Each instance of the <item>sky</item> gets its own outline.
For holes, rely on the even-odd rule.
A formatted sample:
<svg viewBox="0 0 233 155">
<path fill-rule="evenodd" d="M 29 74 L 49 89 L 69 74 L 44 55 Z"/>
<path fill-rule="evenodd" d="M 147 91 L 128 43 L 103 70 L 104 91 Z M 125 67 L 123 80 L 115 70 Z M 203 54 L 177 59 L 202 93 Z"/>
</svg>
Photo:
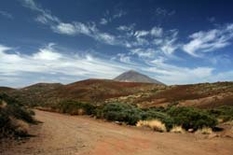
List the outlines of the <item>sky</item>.
<svg viewBox="0 0 233 155">
<path fill-rule="evenodd" d="M 65 0 L 0 0 L 0 86 L 8 86 L 17 88 L 41 82 L 58 83 L 56 82 L 65 84 L 90 78 L 97 78 L 110 79 L 115 77 L 123 72 L 130 70 L 134 70 L 140 72 L 158 80 L 168 85 L 198 83 L 224 81 L 233 81 L 233 1 L 227 0 L 131 0 Z"/>
</svg>

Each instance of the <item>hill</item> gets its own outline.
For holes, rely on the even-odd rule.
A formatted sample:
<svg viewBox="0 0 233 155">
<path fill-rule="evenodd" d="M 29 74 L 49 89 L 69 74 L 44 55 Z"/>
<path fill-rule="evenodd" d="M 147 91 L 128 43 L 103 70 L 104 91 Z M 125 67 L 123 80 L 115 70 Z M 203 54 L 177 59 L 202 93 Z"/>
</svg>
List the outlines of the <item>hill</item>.
<svg viewBox="0 0 233 155">
<path fill-rule="evenodd" d="M 43 104 L 47 99 L 47 94 L 51 94 L 49 93 L 52 92 L 58 89 L 61 89 L 63 85 L 59 83 L 39 83 L 19 89 L 16 89 L 13 91 L 8 92 L 9 95 L 13 97 L 20 102 L 28 106 L 33 106 Z"/>
<path fill-rule="evenodd" d="M 64 85 L 57 83 L 40 83 L 23 88 L 12 91 L 9 94 L 14 97 L 21 102 L 29 106 L 33 106 L 38 105 L 42 106 L 45 105 L 52 105 L 57 103 L 63 100 L 73 100 L 91 103 L 96 104 L 105 102 L 106 99 L 114 98 L 124 96 L 132 95 L 136 93 L 147 91 L 154 89 L 160 89 L 160 87 L 165 87 L 157 84 L 142 83 L 134 82 L 120 82 L 111 80 L 93 79 L 86 80 L 75 82 L 70 84 Z"/>
<path fill-rule="evenodd" d="M 149 83 L 154 83 L 164 85 L 162 82 L 156 80 L 151 78 L 146 75 L 140 73 L 133 70 L 132 70 L 125 72 L 121 74 L 112 80 L 124 82 L 134 82 Z"/>
<path fill-rule="evenodd" d="M 70 99 L 77 100 L 85 102 L 89 102 L 94 103 L 94 104 L 103 102 L 107 99 L 114 98 L 122 96 L 126 96 L 145 91 L 149 91 L 149 90 L 157 88 L 157 89 L 161 87 L 160 85 L 156 84 L 142 83 L 134 82 L 130 82 L 128 83 L 110 80 L 94 79 L 87 79 L 89 80 L 85 80 L 76 82 L 66 85 L 65 85 L 60 89 L 55 90 L 49 94 L 52 94 L 49 96 L 55 96 L 61 99 Z"/>
<path fill-rule="evenodd" d="M 6 89 L 5 93 L 6 93 L 18 100 L 22 103 L 29 106 L 54 106 L 64 100 L 72 100 L 89 103 L 96 105 L 106 103 L 117 102 L 128 103 L 136 105 L 143 108 L 165 106 L 173 105 L 184 106 L 192 106 L 202 108 L 209 108 L 218 107 L 224 105 L 233 105 L 233 82 L 226 82 L 208 83 L 185 85 L 179 85 L 167 86 L 159 84 L 150 83 L 128 82 L 123 82 L 111 80 L 95 79 L 90 79 L 86 80 L 80 81 L 65 85 L 60 84 L 56 83 L 49 84 L 41 83 L 33 85 L 20 89 L 10 89 L 12 91 L 8 91 L 9 89 Z"/>
</svg>

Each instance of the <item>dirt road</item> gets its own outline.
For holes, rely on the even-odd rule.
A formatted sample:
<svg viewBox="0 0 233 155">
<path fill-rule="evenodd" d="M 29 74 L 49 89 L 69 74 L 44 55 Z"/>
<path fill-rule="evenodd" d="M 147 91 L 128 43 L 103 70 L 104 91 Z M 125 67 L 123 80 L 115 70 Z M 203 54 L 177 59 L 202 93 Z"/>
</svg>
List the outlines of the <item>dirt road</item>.
<svg viewBox="0 0 233 155">
<path fill-rule="evenodd" d="M 232 155 L 233 149 L 233 140 L 230 138 L 204 138 L 204 136 L 190 134 L 157 133 L 152 131 L 139 129 L 135 127 L 120 126 L 112 123 L 104 122 L 100 120 L 97 120 L 83 116 L 71 116 L 60 114 L 41 111 L 36 110 L 36 118 L 43 122 L 40 125 L 32 127 L 31 132 L 37 136 L 31 138 L 26 142 L 19 145 L 13 145 L 8 148 L 4 155 L 75 155 L 198 155 L 196 154 L 205 155 Z"/>
</svg>

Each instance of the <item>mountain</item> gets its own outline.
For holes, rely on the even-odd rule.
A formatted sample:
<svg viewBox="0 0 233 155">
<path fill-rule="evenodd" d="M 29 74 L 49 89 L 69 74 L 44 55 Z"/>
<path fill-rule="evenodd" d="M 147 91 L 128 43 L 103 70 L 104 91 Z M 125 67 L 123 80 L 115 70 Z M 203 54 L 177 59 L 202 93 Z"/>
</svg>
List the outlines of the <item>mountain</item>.
<svg viewBox="0 0 233 155">
<path fill-rule="evenodd" d="M 112 80 L 126 82 L 133 82 L 148 83 L 153 83 L 157 84 L 166 85 L 161 82 L 151 78 L 145 75 L 140 73 L 133 70 L 131 70 L 126 72 L 125 72 L 121 74 Z"/>
</svg>

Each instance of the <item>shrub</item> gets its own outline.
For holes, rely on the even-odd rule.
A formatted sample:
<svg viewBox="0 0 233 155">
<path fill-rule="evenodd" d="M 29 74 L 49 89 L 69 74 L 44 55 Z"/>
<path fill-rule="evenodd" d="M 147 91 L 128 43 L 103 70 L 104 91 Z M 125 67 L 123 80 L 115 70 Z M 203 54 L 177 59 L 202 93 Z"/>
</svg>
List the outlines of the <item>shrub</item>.
<svg viewBox="0 0 233 155">
<path fill-rule="evenodd" d="M 73 115 L 82 115 L 84 114 L 91 115 L 93 114 L 95 110 L 95 106 L 92 105 L 88 103 L 84 103 L 76 101 L 70 100 L 65 100 L 63 101 L 62 101 L 58 104 L 56 108 L 61 112 L 63 113 L 67 113 Z"/>
<path fill-rule="evenodd" d="M 185 133 L 185 130 L 180 126 L 174 126 L 170 131 L 170 132 L 177 133 Z"/>
<path fill-rule="evenodd" d="M 210 115 L 211 115 L 220 119 L 224 122 L 228 121 L 232 121 L 233 119 L 233 106 L 222 106 L 214 109 L 212 109 L 208 111 Z"/>
<path fill-rule="evenodd" d="M 130 125 L 135 125 L 141 118 L 141 110 L 128 104 L 116 103 L 110 103 L 108 104 L 107 104 L 100 110 L 98 115 L 101 117 L 106 119 L 110 121 L 117 121 L 124 122 Z"/>
<path fill-rule="evenodd" d="M 213 133 L 213 130 L 212 129 L 208 127 L 203 127 L 205 128 L 199 129 L 195 132 L 198 133 L 205 134 L 209 134 Z"/>
<path fill-rule="evenodd" d="M 161 120 L 157 120 L 153 119 L 155 120 L 141 120 L 137 122 L 136 126 L 139 127 L 148 127 L 154 130 L 155 131 L 162 132 L 166 132 L 166 128 L 165 124 L 160 121 Z"/>
<path fill-rule="evenodd" d="M 147 109 L 149 110 L 145 110 L 143 114 L 142 112 L 142 120 L 152 120 L 154 119 L 159 120 L 163 123 L 164 123 L 168 131 L 172 128 L 174 123 L 172 122 L 174 122 L 172 118 L 167 114 L 164 112 L 163 112 L 159 109 Z"/>
<path fill-rule="evenodd" d="M 28 123 L 36 123 L 31 114 L 28 109 L 27 109 L 21 104 L 13 98 L 10 97 L 4 94 L 0 94 L 0 138 L 5 138 L 11 136 L 23 136 L 27 134 L 26 125 Z"/>
<path fill-rule="evenodd" d="M 200 129 L 204 127 L 213 127 L 217 124 L 217 120 L 213 116 L 209 115 L 206 111 L 189 107 L 174 107 L 176 106 L 169 108 L 167 112 L 174 120 L 174 125 L 181 125 L 182 127 L 183 128 L 187 130 L 189 129 L 193 129 L 195 130 Z"/>
</svg>

